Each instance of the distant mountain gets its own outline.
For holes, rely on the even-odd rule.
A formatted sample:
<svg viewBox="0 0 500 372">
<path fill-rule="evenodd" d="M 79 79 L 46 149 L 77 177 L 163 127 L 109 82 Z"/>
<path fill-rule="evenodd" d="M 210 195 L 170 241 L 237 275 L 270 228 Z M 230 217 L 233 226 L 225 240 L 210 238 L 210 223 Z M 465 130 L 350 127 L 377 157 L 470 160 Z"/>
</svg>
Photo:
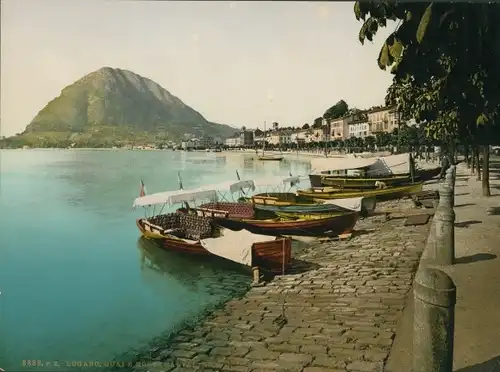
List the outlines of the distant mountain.
<svg viewBox="0 0 500 372">
<path fill-rule="evenodd" d="M 235 131 L 234 127 L 207 121 L 202 115 L 153 81 L 129 71 L 116 68 L 104 67 L 85 76 L 62 90 L 60 95 L 51 101 L 35 116 L 21 136 L 28 142 L 45 140 L 51 142 L 56 141 L 82 142 L 92 147 L 99 147 L 105 145 L 135 142 L 165 141 L 170 140 L 175 141 L 190 135 L 195 136 L 209 135 L 224 138 L 232 135 Z"/>
</svg>

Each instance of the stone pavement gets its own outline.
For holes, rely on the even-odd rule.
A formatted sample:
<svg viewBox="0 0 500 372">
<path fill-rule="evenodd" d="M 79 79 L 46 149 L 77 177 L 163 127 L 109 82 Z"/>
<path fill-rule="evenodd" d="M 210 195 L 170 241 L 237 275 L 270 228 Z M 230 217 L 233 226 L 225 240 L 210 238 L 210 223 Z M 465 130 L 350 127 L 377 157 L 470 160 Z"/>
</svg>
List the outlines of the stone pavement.
<svg viewBox="0 0 500 372">
<path fill-rule="evenodd" d="M 265 286 L 252 288 L 243 298 L 229 301 L 222 309 L 216 311 L 207 319 L 192 328 L 181 331 L 173 337 L 168 347 L 155 349 L 144 366 L 135 367 L 137 371 L 238 371 L 373 372 L 382 371 L 392 345 L 398 321 L 401 315 L 428 233 L 430 224 L 405 228 L 403 218 L 384 222 L 380 216 L 359 221 L 357 235 L 348 241 L 315 243 L 295 256 L 315 267 L 304 272 L 277 277 Z"/>
<path fill-rule="evenodd" d="M 500 215 L 488 215 L 486 212 L 489 207 L 500 207 L 500 173 L 491 172 L 490 179 L 492 198 L 481 197 L 481 182 L 476 180 L 476 176 L 470 176 L 470 172 L 462 164 L 457 167 L 457 179 L 455 193 L 455 211 L 456 217 L 455 238 L 456 264 L 451 267 L 440 267 L 452 277 L 457 287 L 457 298 L 455 328 L 454 371 L 465 372 L 500 372 Z M 387 372 L 409 372 L 411 368 L 413 313 L 413 305 L 412 296 L 410 296 L 401 321 L 398 326 L 397 335 L 386 368 Z M 424 252 L 422 259 L 422 264 L 430 265 L 429 260 Z"/>
</svg>

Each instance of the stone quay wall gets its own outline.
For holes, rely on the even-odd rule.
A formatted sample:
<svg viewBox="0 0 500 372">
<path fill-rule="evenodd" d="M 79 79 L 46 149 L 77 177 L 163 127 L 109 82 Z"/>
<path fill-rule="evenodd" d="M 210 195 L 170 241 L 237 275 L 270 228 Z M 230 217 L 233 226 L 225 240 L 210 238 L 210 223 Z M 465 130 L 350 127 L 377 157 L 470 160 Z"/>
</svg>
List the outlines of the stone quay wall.
<svg viewBox="0 0 500 372">
<path fill-rule="evenodd" d="M 404 226 L 405 218 L 386 221 L 380 216 L 360 220 L 356 227 L 357 233 L 348 241 L 315 242 L 294 256 L 307 263 L 308 268 L 298 268 L 300 272 L 276 277 L 265 286 L 252 288 L 244 297 L 230 301 L 192 328 L 182 330 L 173 337 L 167 348 L 154 350 L 145 364 L 136 366 L 135 371 L 230 371 L 375 372 L 383 370 L 392 345 L 398 320 L 405 305 L 420 258 L 427 239 L 431 223 L 419 226 Z M 402 201 L 409 207 L 410 201 Z"/>
</svg>

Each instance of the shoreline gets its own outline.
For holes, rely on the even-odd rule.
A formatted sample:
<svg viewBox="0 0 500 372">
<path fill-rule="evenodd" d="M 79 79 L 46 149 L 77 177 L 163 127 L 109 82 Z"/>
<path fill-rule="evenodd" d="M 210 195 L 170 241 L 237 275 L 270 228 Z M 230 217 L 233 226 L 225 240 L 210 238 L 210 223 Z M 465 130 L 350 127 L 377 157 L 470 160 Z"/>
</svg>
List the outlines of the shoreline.
<svg viewBox="0 0 500 372">
<path fill-rule="evenodd" d="M 288 274 L 275 276 L 263 286 L 251 288 L 242 295 L 228 300 L 209 310 L 196 319 L 186 322 L 160 344 L 152 345 L 134 360 L 135 365 L 129 371 L 142 372 L 153 372 L 177 370 L 208 370 L 249 371 L 262 370 L 315 372 L 328 369 L 378 371 L 388 357 L 401 313 L 430 230 L 431 223 L 420 226 L 404 226 L 404 219 L 383 220 L 381 215 L 358 221 L 356 231 L 350 239 L 342 241 L 315 241 L 294 250 L 295 268 Z M 398 206 L 409 209 L 413 207 L 411 200 L 380 202 L 381 207 Z"/>
</svg>

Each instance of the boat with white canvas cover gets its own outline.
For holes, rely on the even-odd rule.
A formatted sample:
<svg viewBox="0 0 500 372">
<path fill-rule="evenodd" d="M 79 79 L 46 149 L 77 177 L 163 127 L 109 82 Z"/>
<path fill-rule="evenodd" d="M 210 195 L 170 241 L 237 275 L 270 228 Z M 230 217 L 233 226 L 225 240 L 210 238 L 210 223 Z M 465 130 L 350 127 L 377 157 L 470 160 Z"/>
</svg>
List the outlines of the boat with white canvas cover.
<svg viewBox="0 0 500 372">
<path fill-rule="evenodd" d="M 216 224 L 212 217 L 179 211 L 171 213 L 161 214 L 165 206 L 192 203 L 203 200 L 218 201 L 218 194 L 215 189 L 206 186 L 195 189 L 167 191 L 140 197 L 134 200 L 133 207 L 147 207 L 161 206 L 160 214 L 147 217 L 137 219 L 136 223 L 139 230 L 144 237 L 158 241 L 164 249 L 195 255 L 215 255 L 248 266 L 257 266 L 272 272 L 283 273 L 291 266 L 291 242 L 289 238 L 267 236 L 250 232 L 246 230 L 234 231 L 223 228 Z M 233 244 L 236 240 L 240 244 Z"/>
<path fill-rule="evenodd" d="M 439 174 L 441 167 L 436 167 L 429 169 L 414 169 L 413 180 L 411 177 L 411 167 L 414 162 L 410 153 L 405 153 L 401 154 L 367 158 L 348 156 L 341 158 L 319 158 L 311 159 L 311 164 L 313 171 L 309 176 L 312 188 L 326 186 L 352 189 L 377 188 L 377 182 L 382 182 L 387 186 L 402 186 L 414 181 L 425 181 L 431 179 Z"/>
</svg>

